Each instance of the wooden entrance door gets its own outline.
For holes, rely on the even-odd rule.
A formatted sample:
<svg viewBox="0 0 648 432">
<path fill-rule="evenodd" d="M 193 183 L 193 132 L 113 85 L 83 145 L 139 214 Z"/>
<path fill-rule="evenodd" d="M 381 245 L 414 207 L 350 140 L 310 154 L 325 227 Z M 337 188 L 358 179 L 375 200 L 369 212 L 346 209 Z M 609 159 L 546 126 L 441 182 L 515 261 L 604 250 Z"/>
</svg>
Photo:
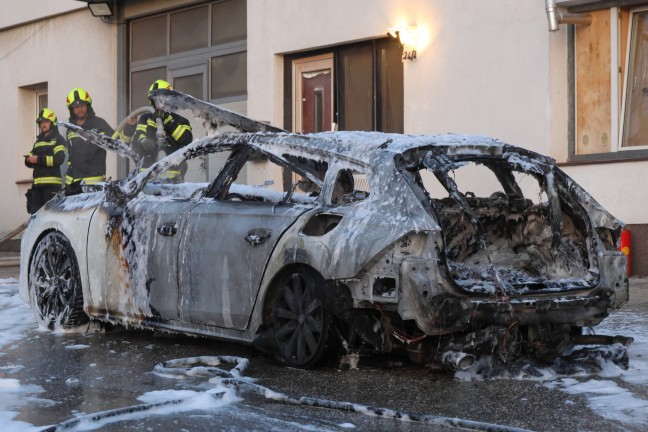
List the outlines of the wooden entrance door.
<svg viewBox="0 0 648 432">
<path fill-rule="evenodd" d="M 294 115 L 293 122 L 295 132 L 310 133 L 332 130 L 336 128 L 333 122 L 333 54 L 322 55 L 293 61 L 293 111 Z"/>
</svg>

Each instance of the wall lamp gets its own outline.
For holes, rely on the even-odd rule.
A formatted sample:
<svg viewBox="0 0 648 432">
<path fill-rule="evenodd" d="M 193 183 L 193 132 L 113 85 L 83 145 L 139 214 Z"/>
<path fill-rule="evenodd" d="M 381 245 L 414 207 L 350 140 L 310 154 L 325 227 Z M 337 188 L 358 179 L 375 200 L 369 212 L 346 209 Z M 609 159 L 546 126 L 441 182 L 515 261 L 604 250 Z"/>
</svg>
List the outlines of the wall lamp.
<svg viewBox="0 0 648 432">
<path fill-rule="evenodd" d="M 413 60 L 417 58 L 417 26 L 413 25 L 408 26 L 396 27 L 391 27 L 387 29 L 387 35 L 395 39 L 398 39 L 403 48 L 402 60 Z"/>
<path fill-rule="evenodd" d="M 88 7 L 94 17 L 100 17 L 106 19 L 112 16 L 113 14 L 111 2 L 105 1 L 88 1 Z"/>
</svg>

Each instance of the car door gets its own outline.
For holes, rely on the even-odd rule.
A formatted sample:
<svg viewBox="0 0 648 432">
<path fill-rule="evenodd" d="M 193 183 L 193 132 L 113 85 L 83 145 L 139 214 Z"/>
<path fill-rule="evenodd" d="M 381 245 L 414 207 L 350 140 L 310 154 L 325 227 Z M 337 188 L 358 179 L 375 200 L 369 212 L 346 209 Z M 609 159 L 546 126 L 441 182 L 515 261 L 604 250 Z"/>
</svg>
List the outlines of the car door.
<svg viewBox="0 0 648 432">
<path fill-rule="evenodd" d="M 188 294 L 184 292 L 180 302 L 182 319 L 191 323 L 242 330 L 246 328 L 258 293 L 260 283 L 269 258 L 277 242 L 287 228 L 310 207 L 297 204 L 285 203 L 233 201 L 224 199 L 200 203 L 189 212 L 180 253 L 181 278 L 180 282 L 183 287 L 189 286 Z"/>
<path fill-rule="evenodd" d="M 131 221 L 132 231 L 128 234 L 133 240 L 135 250 L 126 249 L 127 256 L 130 262 L 131 276 L 134 287 L 133 294 L 138 297 L 147 296 L 152 314 L 168 320 L 176 320 L 179 316 L 178 302 L 180 297 L 178 282 L 178 265 L 177 261 L 179 244 L 189 210 L 195 205 L 195 200 L 182 200 L 148 200 L 131 204 L 126 214 Z"/>
</svg>

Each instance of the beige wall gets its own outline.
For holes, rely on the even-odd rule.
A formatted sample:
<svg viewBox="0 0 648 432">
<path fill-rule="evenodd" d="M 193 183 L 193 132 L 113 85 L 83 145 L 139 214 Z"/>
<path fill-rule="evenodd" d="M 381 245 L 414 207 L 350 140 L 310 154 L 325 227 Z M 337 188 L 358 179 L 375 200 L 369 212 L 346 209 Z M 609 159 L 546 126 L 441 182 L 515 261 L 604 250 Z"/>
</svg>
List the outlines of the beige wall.
<svg viewBox="0 0 648 432">
<path fill-rule="evenodd" d="M 388 27 L 405 24 L 416 24 L 419 29 L 418 60 L 405 62 L 405 133 L 439 133 L 450 132 L 484 134 L 545 153 L 549 152 L 550 99 L 549 50 L 552 39 L 561 38 L 549 34 L 542 2 L 521 2 L 517 0 L 486 2 L 481 0 L 449 1 L 407 0 L 394 1 L 384 0 L 372 1 L 370 8 L 364 0 L 331 0 L 324 5 L 316 0 L 283 0 L 281 9 L 276 7 L 276 0 L 248 0 L 248 86 L 249 91 L 248 110 L 251 117 L 272 119 L 273 124 L 282 125 L 283 65 L 280 54 L 377 37 L 385 35 Z"/>
<path fill-rule="evenodd" d="M 439 133 L 450 132 L 484 134 L 552 156 L 559 161 L 566 161 L 568 140 L 567 33 L 565 25 L 556 33 L 548 32 L 543 1 L 500 0 L 493 2 L 478 0 L 331 0 L 327 2 L 312 0 L 248 0 L 248 115 L 283 127 L 283 54 L 384 36 L 388 27 L 415 23 L 419 29 L 418 60 L 405 62 L 405 131 L 409 133 Z M 97 113 L 114 126 L 117 122 L 117 26 L 93 18 L 83 3 L 71 0 L 3 0 L 3 13 L 0 17 L 0 89 L 3 95 L 0 112 L 3 123 L 11 125 L 0 144 L 4 157 L 0 162 L 0 201 L 9 204 L 0 221 L 0 236 L 20 224 L 27 216 L 24 207 L 24 187 L 17 187 L 14 182 L 29 176 L 19 156 L 29 149 L 34 139 L 33 107 L 28 104 L 30 90 L 21 87 L 48 82 L 51 106 L 61 118 L 68 118 L 63 98 L 73 86 L 83 86 L 91 93 Z M 641 187 L 628 188 L 630 178 L 634 184 L 644 184 L 648 170 L 645 162 L 567 167 L 565 171 L 576 179 L 604 206 L 627 223 L 646 223 L 646 198 Z M 131 0 L 126 5 L 126 15 L 132 17 L 195 2 L 191 0 Z M 114 157 L 109 162 L 109 176 L 116 172 Z M 31 21 L 28 25 L 15 26 L 22 21 Z"/>
<path fill-rule="evenodd" d="M 566 162 L 568 154 L 568 98 L 567 29 L 564 24 L 558 32 L 548 33 L 544 2 L 511 0 L 488 2 L 480 0 L 449 1 L 441 0 L 372 0 L 370 8 L 364 0 L 330 0 L 324 7 L 316 0 L 283 0 L 279 9 L 276 0 L 248 0 L 248 114 L 254 118 L 271 119 L 273 124 L 283 126 L 283 61 L 280 55 L 382 36 L 390 26 L 415 23 L 420 31 L 418 60 L 404 62 L 405 104 L 405 133 L 441 133 L 450 132 L 488 135 L 555 158 L 559 162 Z M 627 223 L 648 223 L 647 197 L 641 187 L 625 192 L 631 178 L 638 184 L 648 183 L 648 167 L 645 162 L 621 164 L 591 165 L 564 168 L 610 211 Z"/>
<path fill-rule="evenodd" d="M 43 18 L 68 12 L 76 9 L 87 8 L 86 3 L 74 0 L 2 0 L 2 13 L 0 13 L 0 30 L 5 28 L 23 24 L 28 22 L 41 20 Z"/>
<path fill-rule="evenodd" d="M 87 8 L 50 18 L 0 30 L 0 90 L 3 96 L 0 106 L 0 115 L 5 131 L 0 146 L 3 157 L 0 161 L 0 200 L 4 208 L 0 222 L 0 237 L 27 220 L 24 195 L 27 186 L 19 186 L 14 182 L 31 178 L 31 170 L 25 169 L 21 155 L 31 150 L 36 135 L 35 120 L 35 95 L 27 86 L 47 82 L 49 104 L 60 120 L 67 120 L 69 116 L 65 103 L 67 92 L 77 86 L 83 87 L 91 94 L 95 111 L 112 125 L 116 124 L 117 89 L 116 26 L 104 23 L 91 15 Z M 109 175 L 116 175 L 115 156 L 109 158 Z"/>
<path fill-rule="evenodd" d="M 621 163 L 572 166 L 563 169 L 569 175 L 594 197 L 603 207 L 627 224 L 648 224 L 648 195 L 646 185 L 648 185 L 648 164 L 644 162 L 627 162 Z"/>
</svg>

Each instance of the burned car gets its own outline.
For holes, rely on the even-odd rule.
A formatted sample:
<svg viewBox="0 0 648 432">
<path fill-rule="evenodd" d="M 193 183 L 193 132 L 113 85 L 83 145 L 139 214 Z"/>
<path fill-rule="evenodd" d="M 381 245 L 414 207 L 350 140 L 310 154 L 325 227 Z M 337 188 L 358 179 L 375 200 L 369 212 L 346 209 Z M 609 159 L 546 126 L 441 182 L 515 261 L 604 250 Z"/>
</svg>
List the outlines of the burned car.
<svg viewBox="0 0 648 432">
<path fill-rule="evenodd" d="M 627 260 L 616 248 L 622 225 L 547 157 L 485 137 L 447 134 L 422 136 L 368 132 L 330 132 L 307 135 L 286 133 L 169 90 L 157 94 L 158 103 L 177 108 L 187 103 L 214 131 L 224 124 L 244 131 L 209 134 L 142 171 L 137 169 L 124 179 L 60 194 L 33 217 L 22 239 L 20 287 L 22 297 L 32 305 L 43 327 L 75 327 L 92 320 L 249 343 L 274 355 L 289 366 L 312 368 L 331 347 L 343 347 L 350 353 L 403 351 L 418 363 L 445 362 L 463 368 L 480 355 L 495 354 L 505 361 L 526 352 L 548 361 L 585 337 L 584 330 L 601 322 L 612 308 L 620 308 L 628 299 Z M 222 168 L 209 183 L 164 184 L 156 181 L 171 165 L 217 153 L 230 155 Z M 87 132 L 83 135 L 99 145 L 123 149 L 123 155 L 136 158 L 112 139 Z"/>
</svg>

